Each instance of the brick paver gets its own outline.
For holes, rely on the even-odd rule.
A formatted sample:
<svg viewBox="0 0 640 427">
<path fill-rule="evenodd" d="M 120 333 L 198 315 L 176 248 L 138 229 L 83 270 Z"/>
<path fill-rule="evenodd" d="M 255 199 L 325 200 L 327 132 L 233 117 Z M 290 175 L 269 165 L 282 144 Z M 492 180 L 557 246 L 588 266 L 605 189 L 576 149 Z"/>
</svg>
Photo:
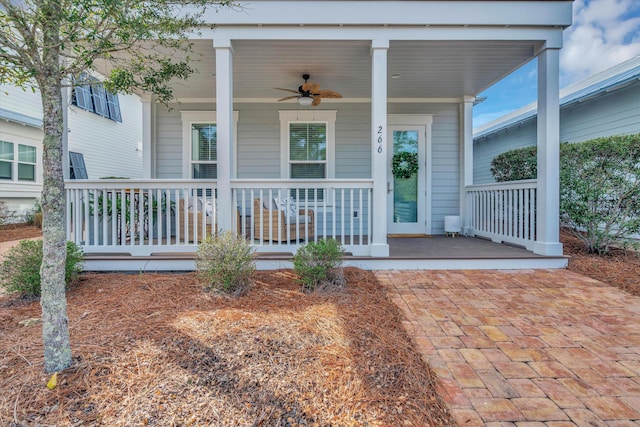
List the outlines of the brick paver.
<svg viewBox="0 0 640 427">
<path fill-rule="evenodd" d="M 377 271 L 377 277 L 406 316 L 405 329 L 414 337 L 418 350 L 438 375 L 438 388 L 458 425 L 470 426 L 611 426 L 640 425 L 640 298 L 586 277 L 564 270 L 495 271 Z"/>
</svg>

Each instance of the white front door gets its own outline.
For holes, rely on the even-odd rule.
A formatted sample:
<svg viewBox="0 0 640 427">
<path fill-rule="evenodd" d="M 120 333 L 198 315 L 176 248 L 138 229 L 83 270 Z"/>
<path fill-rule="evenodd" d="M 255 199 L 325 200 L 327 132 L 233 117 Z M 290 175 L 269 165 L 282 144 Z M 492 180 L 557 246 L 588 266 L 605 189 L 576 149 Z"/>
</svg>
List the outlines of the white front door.
<svg viewBox="0 0 640 427">
<path fill-rule="evenodd" d="M 388 223 L 387 229 L 389 234 L 426 234 L 426 196 L 426 130 L 424 125 L 389 125 L 389 134 L 388 138 L 389 144 L 387 181 L 388 185 L 387 213 Z M 417 161 L 418 170 L 412 173 L 411 166 Z M 394 158 L 396 162 L 397 173 L 394 177 Z"/>
</svg>

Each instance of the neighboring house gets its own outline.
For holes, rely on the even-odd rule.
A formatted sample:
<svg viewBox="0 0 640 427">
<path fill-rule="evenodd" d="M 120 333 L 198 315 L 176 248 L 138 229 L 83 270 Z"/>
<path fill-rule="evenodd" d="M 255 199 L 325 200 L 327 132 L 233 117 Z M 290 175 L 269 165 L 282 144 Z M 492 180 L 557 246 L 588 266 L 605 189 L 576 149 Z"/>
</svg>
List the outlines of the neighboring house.
<svg viewBox="0 0 640 427">
<path fill-rule="evenodd" d="M 601 137 L 616 135 L 640 133 L 640 55 L 633 58 L 575 84 L 569 86 L 560 91 L 560 141 L 579 142 Z M 536 144 L 537 126 L 537 104 L 533 103 L 476 129 L 474 133 L 474 184 L 495 182 L 490 170 L 491 162 L 497 155 L 510 150 Z"/>
<path fill-rule="evenodd" d="M 506 213 L 518 208 L 486 204 L 505 192 L 497 190 L 490 194 L 473 188 L 472 107 L 478 93 L 537 56 L 539 67 L 540 103 L 545 106 L 542 120 L 550 130 L 538 136 L 537 145 L 557 157 L 559 142 L 557 129 L 559 68 L 558 62 L 563 30 L 571 24 L 572 1 L 307 1 L 243 1 L 241 11 L 230 9 L 213 10 L 205 18 L 216 27 L 193 32 L 197 72 L 187 82 L 175 84 L 176 103 L 166 106 L 144 97 L 143 158 L 145 180 L 68 182 L 69 236 L 90 253 L 102 253 L 103 267 L 89 259 L 89 268 L 126 269 L 172 269 L 193 267 L 193 260 L 181 264 L 176 252 L 193 252 L 198 241 L 217 228 L 243 233 L 258 252 L 292 253 L 305 241 L 336 236 L 351 254 L 378 260 L 391 256 L 388 236 L 444 235 L 446 217 L 459 217 L 466 233 L 517 244 L 551 259 L 562 255 L 557 219 L 558 175 L 552 163 L 541 162 L 546 178 L 519 190 L 531 197 L 526 209 L 506 227 Z M 566 265 L 566 260 L 555 260 L 553 266 Z"/>
<path fill-rule="evenodd" d="M 78 102 L 75 97 L 69 96 L 67 118 L 69 162 L 71 178 L 82 177 L 95 179 L 113 176 L 135 178 L 142 178 L 142 105 L 137 95 L 111 95 L 97 83 L 92 87 L 86 86 Z M 5 202 L 8 208 L 20 216 L 33 207 L 35 200 L 40 198 L 42 187 L 42 107 L 39 93 L 2 84 L 0 88 L 0 200 Z"/>
</svg>

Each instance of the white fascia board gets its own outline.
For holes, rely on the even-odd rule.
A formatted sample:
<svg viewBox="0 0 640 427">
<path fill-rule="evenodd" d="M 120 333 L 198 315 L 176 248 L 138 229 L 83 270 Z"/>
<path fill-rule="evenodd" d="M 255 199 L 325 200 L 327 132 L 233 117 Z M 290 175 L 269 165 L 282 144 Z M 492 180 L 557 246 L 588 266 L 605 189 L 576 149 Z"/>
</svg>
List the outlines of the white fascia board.
<svg viewBox="0 0 640 427">
<path fill-rule="evenodd" d="M 394 41 L 471 41 L 475 40 L 488 41 L 544 41 L 549 48 L 562 48 L 562 29 L 551 27 L 484 27 L 480 28 L 476 27 L 376 27 L 372 26 L 360 27 L 299 26 L 293 27 L 280 26 L 276 27 L 223 27 L 219 26 L 214 29 L 200 29 L 190 34 L 189 38 L 198 39 L 261 40 L 372 40 L 384 38 Z"/>
<path fill-rule="evenodd" d="M 365 6 L 362 1 L 267 1 L 242 1 L 237 8 L 209 8 L 204 17 L 205 22 L 217 25 L 400 25 L 481 25 L 549 26 L 568 27 L 572 22 L 572 1 L 455 1 L 368 1 Z"/>
</svg>

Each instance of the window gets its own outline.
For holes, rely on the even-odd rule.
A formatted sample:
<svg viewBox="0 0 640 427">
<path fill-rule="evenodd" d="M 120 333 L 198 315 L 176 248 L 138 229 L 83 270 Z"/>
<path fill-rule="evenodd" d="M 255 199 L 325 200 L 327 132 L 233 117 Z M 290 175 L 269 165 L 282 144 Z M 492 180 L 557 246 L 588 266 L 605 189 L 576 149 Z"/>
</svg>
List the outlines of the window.
<svg viewBox="0 0 640 427">
<path fill-rule="evenodd" d="M 117 122 L 122 122 L 119 103 L 117 95 L 107 91 L 101 83 L 96 79 L 83 73 L 75 81 L 85 83 L 74 86 L 72 100 L 72 104 L 87 111 L 93 112 L 99 115 L 110 119 Z"/>
<path fill-rule="evenodd" d="M 217 128 L 213 122 L 208 124 L 192 124 L 191 129 L 191 159 L 192 171 L 191 176 L 196 179 L 205 178 L 213 179 L 217 178 Z"/>
<path fill-rule="evenodd" d="M 323 111 L 280 111 L 281 133 L 281 177 L 291 179 L 329 179 L 335 177 L 335 131 L 336 111 L 323 110 Z M 324 193 L 318 191 L 317 197 L 322 200 Z M 307 195 L 299 195 L 304 198 Z"/>
<path fill-rule="evenodd" d="M 7 180 L 12 180 L 12 167 L 14 156 L 13 152 L 14 148 L 12 143 L 4 141 L 0 141 L 0 179 Z"/>
<path fill-rule="evenodd" d="M 27 145 L 13 143 L 5 141 L 0 141 L 0 179 L 5 180 L 30 181 L 32 182 L 36 181 L 36 174 L 37 152 L 36 147 Z"/>
<path fill-rule="evenodd" d="M 289 174 L 290 178 L 298 179 L 313 178 L 326 178 L 327 155 L 327 140 L 326 123 L 289 123 Z"/>
<path fill-rule="evenodd" d="M 181 111 L 183 135 L 183 177 L 197 179 L 218 179 L 218 148 L 217 141 L 218 127 L 216 121 L 216 111 Z M 233 134 L 237 135 L 238 112 L 234 110 L 234 125 Z M 231 149 L 236 149 L 235 144 Z M 234 171 L 231 175 L 235 176 Z M 235 155 L 231 156 L 235 159 Z"/>
<path fill-rule="evenodd" d="M 35 181 L 36 167 L 36 147 L 18 144 L 18 181 Z"/>
<path fill-rule="evenodd" d="M 69 157 L 70 173 L 69 175 L 70 179 L 87 179 L 88 177 L 86 168 L 83 156 L 83 154 L 74 152 L 69 152 Z"/>
</svg>

